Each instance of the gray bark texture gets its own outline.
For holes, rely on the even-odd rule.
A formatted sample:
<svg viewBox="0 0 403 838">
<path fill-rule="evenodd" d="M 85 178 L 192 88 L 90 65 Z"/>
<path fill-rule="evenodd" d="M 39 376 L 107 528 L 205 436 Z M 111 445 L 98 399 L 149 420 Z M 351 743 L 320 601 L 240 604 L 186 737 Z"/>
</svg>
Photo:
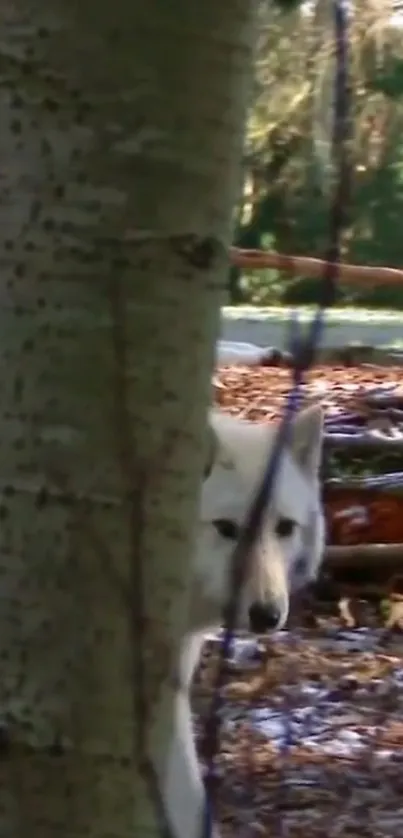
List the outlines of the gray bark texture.
<svg viewBox="0 0 403 838">
<path fill-rule="evenodd" d="M 210 383 L 226 271 L 232 209 L 237 186 L 253 35 L 253 4 L 244 0 L 117 0 L 113 3 L 69 0 L 6 0 L 0 12 L 0 494 L 0 722 L 5 726 L 0 742 L 0 831 L 3 838 L 122 838 L 158 835 L 158 827 L 139 762 L 149 736 L 162 760 L 172 733 L 172 666 L 184 628 Z"/>
</svg>

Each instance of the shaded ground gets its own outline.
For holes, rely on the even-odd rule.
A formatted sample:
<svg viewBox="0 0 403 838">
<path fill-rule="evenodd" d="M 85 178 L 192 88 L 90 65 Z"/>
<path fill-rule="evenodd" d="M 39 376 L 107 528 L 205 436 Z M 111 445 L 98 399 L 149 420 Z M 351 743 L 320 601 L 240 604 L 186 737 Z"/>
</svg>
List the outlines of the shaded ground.
<svg viewBox="0 0 403 838">
<path fill-rule="evenodd" d="M 260 652 L 261 661 L 253 660 L 253 646 L 242 644 L 238 650 L 241 660 L 229 674 L 222 713 L 221 745 L 218 763 L 218 809 L 224 832 L 229 835 L 289 836 L 295 838 L 309 835 L 330 838 L 353 836 L 391 837 L 403 835 L 403 641 L 399 635 L 372 628 L 349 632 L 337 626 L 333 619 L 318 630 L 297 629 L 280 635 Z M 194 692 L 199 738 L 202 728 L 201 721 L 208 711 L 214 680 L 217 643 L 207 644 Z M 245 648 L 250 659 L 245 663 Z"/>
</svg>

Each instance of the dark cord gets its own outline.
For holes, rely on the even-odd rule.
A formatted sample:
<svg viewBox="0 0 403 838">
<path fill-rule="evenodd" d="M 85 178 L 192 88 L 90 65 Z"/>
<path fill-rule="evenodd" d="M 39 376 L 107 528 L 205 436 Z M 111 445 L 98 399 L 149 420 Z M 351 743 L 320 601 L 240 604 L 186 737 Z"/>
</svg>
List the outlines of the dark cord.
<svg viewBox="0 0 403 838">
<path fill-rule="evenodd" d="M 237 620 L 240 594 L 246 574 L 248 558 L 261 530 L 263 520 L 272 492 L 281 458 L 288 441 L 293 417 L 298 409 L 306 372 L 314 365 L 323 330 L 325 310 L 335 302 L 341 250 L 341 240 L 349 193 L 349 172 L 346 148 L 348 108 L 347 61 L 347 22 L 343 0 L 333 0 L 336 50 L 335 109 L 332 150 L 337 176 L 330 212 L 329 239 L 325 268 L 320 290 L 317 310 L 306 336 L 302 336 L 297 319 L 295 325 L 299 327 L 292 330 L 295 336 L 291 343 L 293 374 L 293 384 L 287 401 L 283 418 L 278 430 L 277 439 L 259 488 L 232 556 L 231 573 L 228 598 L 223 614 L 224 636 L 220 648 L 218 669 L 213 691 L 213 695 L 204 733 L 203 753 L 206 761 L 206 804 L 201 832 L 202 838 L 210 838 L 212 822 L 211 804 L 214 790 L 214 761 L 219 748 L 220 712 L 223 702 L 223 688 Z"/>
</svg>

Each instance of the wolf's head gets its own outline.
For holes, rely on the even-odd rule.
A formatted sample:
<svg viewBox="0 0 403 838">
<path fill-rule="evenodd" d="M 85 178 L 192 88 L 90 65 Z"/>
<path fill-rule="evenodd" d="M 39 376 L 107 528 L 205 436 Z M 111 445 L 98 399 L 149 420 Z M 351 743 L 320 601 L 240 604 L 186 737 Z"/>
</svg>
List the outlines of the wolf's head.
<svg viewBox="0 0 403 838">
<path fill-rule="evenodd" d="M 321 407 L 315 405 L 299 413 L 293 423 L 290 443 L 282 457 L 270 503 L 258 541 L 247 561 L 244 589 L 241 594 L 240 623 L 258 632 L 282 628 L 288 617 L 290 593 L 315 578 L 322 557 L 324 545 L 324 526 L 320 499 L 319 470 L 322 452 L 323 414 Z M 209 419 L 212 444 L 202 492 L 201 517 L 195 570 L 203 595 L 216 605 L 218 611 L 227 598 L 230 561 L 234 545 L 248 509 L 258 487 L 271 450 L 275 442 L 277 429 L 265 424 L 244 421 L 217 411 L 211 411 Z"/>
</svg>

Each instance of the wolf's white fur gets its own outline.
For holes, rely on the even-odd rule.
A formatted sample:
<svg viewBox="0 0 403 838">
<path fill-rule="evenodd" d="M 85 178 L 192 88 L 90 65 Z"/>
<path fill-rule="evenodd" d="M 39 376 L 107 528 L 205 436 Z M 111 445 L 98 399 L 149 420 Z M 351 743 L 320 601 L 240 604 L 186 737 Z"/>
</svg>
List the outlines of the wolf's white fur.
<svg viewBox="0 0 403 838">
<path fill-rule="evenodd" d="M 190 706 L 189 691 L 193 675 L 198 662 L 206 629 L 219 625 L 223 605 L 227 598 L 230 561 L 234 544 L 220 535 L 212 521 L 225 518 L 242 524 L 253 496 L 259 484 L 269 454 L 275 442 L 276 429 L 266 424 L 251 423 L 211 410 L 209 420 L 217 444 L 213 466 L 203 485 L 200 509 L 200 519 L 195 559 L 189 631 L 184 639 L 180 660 L 173 738 L 164 777 L 163 795 L 168 816 L 176 838 L 200 838 L 204 797 L 204 787 L 195 749 Z M 316 577 L 322 558 L 324 546 L 324 521 L 320 497 L 319 470 L 322 448 L 323 416 L 321 407 L 314 406 L 300 413 L 294 421 L 290 446 L 283 454 L 273 493 L 273 500 L 267 512 L 259 541 L 249 558 L 244 589 L 241 593 L 240 627 L 248 627 L 248 609 L 253 602 L 275 604 L 279 613 L 278 629 L 283 627 L 288 618 L 290 592 Z M 276 522 L 280 518 L 290 518 L 296 525 L 291 536 L 280 538 L 276 533 Z M 218 838 L 218 828 L 214 826 L 213 835 Z"/>
</svg>

